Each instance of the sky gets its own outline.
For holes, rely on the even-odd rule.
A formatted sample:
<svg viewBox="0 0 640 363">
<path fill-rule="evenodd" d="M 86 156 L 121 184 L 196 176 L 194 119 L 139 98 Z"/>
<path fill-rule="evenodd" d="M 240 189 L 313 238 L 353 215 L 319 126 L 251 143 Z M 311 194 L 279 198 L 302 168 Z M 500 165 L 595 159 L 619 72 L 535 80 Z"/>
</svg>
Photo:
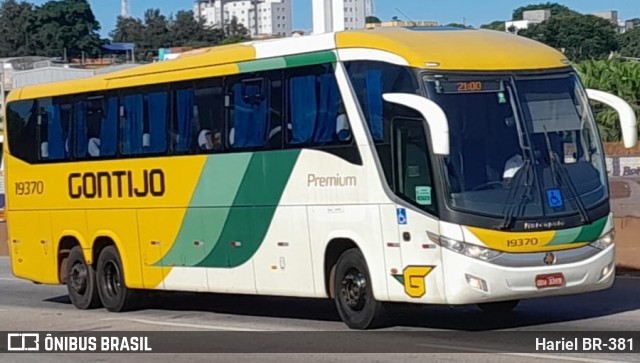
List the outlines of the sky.
<svg viewBox="0 0 640 363">
<path fill-rule="evenodd" d="M 384 21 L 396 16 L 400 19 L 407 20 L 408 15 L 412 21 L 419 21 L 423 20 L 436 21 L 441 24 L 456 23 L 464 23 L 476 27 L 497 20 L 510 20 L 512 10 L 520 6 L 535 3 L 544 3 L 551 0 L 397 0 L 375 0 L 375 15 Z M 601 11 L 618 10 L 620 20 L 640 17 L 640 0 L 562 0 L 557 2 L 583 13 L 590 13 Z M 163 14 L 175 13 L 180 10 L 191 10 L 193 6 L 193 0 L 129 0 L 132 16 L 142 18 L 145 10 L 149 8 L 159 8 Z M 110 31 L 114 29 L 117 17 L 120 13 L 120 0 L 89 0 L 95 14 L 102 27 L 101 34 L 106 37 Z M 312 30 L 311 0 L 291 0 L 293 5 L 294 30 Z M 47 0 L 30 0 L 38 6 Z"/>
</svg>

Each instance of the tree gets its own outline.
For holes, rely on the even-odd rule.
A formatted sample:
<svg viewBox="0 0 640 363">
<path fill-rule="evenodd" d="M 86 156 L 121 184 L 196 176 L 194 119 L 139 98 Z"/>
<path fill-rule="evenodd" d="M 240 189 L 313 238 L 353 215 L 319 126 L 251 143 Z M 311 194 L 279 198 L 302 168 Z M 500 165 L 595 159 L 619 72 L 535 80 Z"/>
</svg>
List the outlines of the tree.
<svg viewBox="0 0 640 363">
<path fill-rule="evenodd" d="M 98 55 L 104 42 L 99 35 L 100 26 L 95 17 L 87 0 L 61 0 L 59 1 L 50 1 L 36 8 L 32 22 L 30 22 L 29 31 L 33 33 L 35 49 L 38 55 L 49 56 L 61 56 L 67 54 L 73 57 L 80 57 L 83 51 L 92 56 Z"/>
<path fill-rule="evenodd" d="M 467 26 L 463 24 L 459 23 L 450 23 L 445 26 L 449 27 L 466 28 L 472 28 L 469 26 Z"/>
<path fill-rule="evenodd" d="M 110 32 L 110 36 L 114 42 L 119 43 L 139 43 L 143 39 L 145 26 L 141 19 L 131 17 L 125 18 L 119 16 L 117 19 L 116 28 Z"/>
<path fill-rule="evenodd" d="M 596 61 L 586 61 L 576 64 L 575 67 L 578 72 L 585 87 L 596 89 L 611 93 L 617 95 L 627 101 L 635 111 L 637 116 L 640 116 L 640 105 L 638 100 L 640 100 L 640 63 L 636 62 L 627 62 L 619 60 L 600 60 Z M 621 132 L 617 112 L 600 104 L 596 104 L 594 108 L 596 112 L 597 121 L 602 137 L 605 142 L 618 142 L 621 138 Z"/>
<path fill-rule="evenodd" d="M 546 21 L 519 32 L 520 35 L 529 37 L 533 39 L 544 43 L 550 46 L 563 51 L 568 58 L 575 62 L 590 59 L 605 59 L 614 51 L 619 50 L 616 27 L 607 20 L 591 15 L 563 15 L 552 17 Z"/>
<path fill-rule="evenodd" d="M 505 31 L 506 29 L 506 22 L 502 21 L 493 21 L 492 23 L 481 25 L 480 28 L 485 29 L 495 30 L 500 31 Z"/>
<path fill-rule="evenodd" d="M 157 9 L 148 9 L 143 20 L 135 18 L 118 18 L 116 27 L 110 34 L 114 42 L 134 43 L 136 47 L 136 54 L 139 61 L 151 61 L 160 48 L 179 47 L 191 47 L 195 48 L 213 46 L 221 43 L 225 37 L 222 29 L 214 29 L 206 24 L 204 18 L 196 19 L 192 11 L 180 11 L 168 18 Z M 237 19 L 229 25 L 234 36 L 226 42 L 246 41 L 248 32 L 242 25 L 237 23 Z"/>
<path fill-rule="evenodd" d="M 220 43 L 224 37 L 222 30 L 218 29 L 214 29 L 206 25 L 205 20 L 201 18 L 197 20 L 192 11 L 179 11 L 174 20 L 171 16 L 169 23 L 169 28 L 173 46 L 182 46 L 201 47 Z"/>
<path fill-rule="evenodd" d="M 0 57 L 8 57 L 21 56 L 31 54 L 33 49 L 30 45 L 31 38 L 28 30 L 29 26 L 32 21 L 34 8 L 32 4 L 25 2 L 18 2 L 14 0 L 5 0 L 0 6 L 0 35 Z"/>
<path fill-rule="evenodd" d="M 366 24 L 377 23 L 381 23 L 381 21 L 378 17 L 374 16 L 367 16 L 365 19 Z"/>
<path fill-rule="evenodd" d="M 640 28 L 635 28 L 619 36 L 620 50 L 620 55 L 626 57 L 640 58 Z"/>
<path fill-rule="evenodd" d="M 234 16 L 224 27 L 224 32 L 226 37 L 233 38 L 234 43 L 239 41 L 250 40 L 249 35 L 249 31 L 243 24 L 239 23 L 237 17 Z"/>
<path fill-rule="evenodd" d="M 170 32 L 168 19 L 161 13 L 159 9 L 149 9 L 145 11 L 144 18 L 144 23 L 145 27 L 143 32 L 144 36 L 143 35 L 144 42 L 143 46 L 155 50 L 172 45 L 173 41 Z"/>
<path fill-rule="evenodd" d="M 523 12 L 531 10 L 550 10 L 551 16 L 568 15 L 578 15 L 579 13 L 571 9 L 566 6 L 556 3 L 549 2 L 545 3 L 533 4 L 519 7 L 513 11 L 512 20 L 523 20 Z"/>
</svg>

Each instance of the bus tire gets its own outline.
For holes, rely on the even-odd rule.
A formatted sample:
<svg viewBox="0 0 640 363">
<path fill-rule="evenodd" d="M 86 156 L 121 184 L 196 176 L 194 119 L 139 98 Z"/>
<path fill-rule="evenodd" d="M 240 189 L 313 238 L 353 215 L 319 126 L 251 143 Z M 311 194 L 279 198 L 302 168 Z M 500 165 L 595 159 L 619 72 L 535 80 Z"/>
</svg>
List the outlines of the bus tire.
<svg viewBox="0 0 640 363">
<path fill-rule="evenodd" d="M 512 311 L 518 304 L 520 300 L 509 300 L 507 301 L 503 301 L 483 303 L 477 304 L 480 309 L 486 312 L 493 313 L 504 313 Z"/>
<path fill-rule="evenodd" d="M 76 246 L 71 249 L 67 258 L 66 267 L 66 283 L 69 297 L 72 303 L 76 308 L 84 310 L 96 308 L 100 307 L 100 301 L 96 281 L 96 275 L 94 267 L 87 264 L 80 246 Z"/>
<path fill-rule="evenodd" d="M 341 319 L 349 328 L 361 330 L 378 327 L 381 323 L 382 307 L 382 303 L 375 300 L 372 289 L 370 275 L 364 257 L 360 251 L 354 248 L 346 251 L 341 255 L 337 262 L 334 283 L 334 289 L 335 293 L 334 300 Z"/>
<path fill-rule="evenodd" d="M 115 312 L 122 312 L 134 309 L 137 305 L 138 296 L 137 291 L 127 288 L 125 284 L 124 273 L 120 256 L 117 250 L 114 246 L 107 246 L 101 252 L 99 256 L 96 271 L 98 291 L 102 304 L 108 311 Z"/>
</svg>

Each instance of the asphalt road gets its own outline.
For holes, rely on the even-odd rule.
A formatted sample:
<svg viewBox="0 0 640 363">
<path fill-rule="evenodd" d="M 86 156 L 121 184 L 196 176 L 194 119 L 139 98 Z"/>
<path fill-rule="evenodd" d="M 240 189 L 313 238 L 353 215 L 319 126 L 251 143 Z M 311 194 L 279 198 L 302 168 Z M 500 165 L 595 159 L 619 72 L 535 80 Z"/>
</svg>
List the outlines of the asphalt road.
<svg viewBox="0 0 640 363">
<path fill-rule="evenodd" d="M 0 331 L 220 331 L 243 332 L 265 331 L 288 332 L 329 331 L 327 337 L 338 335 L 348 330 L 339 319 L 331 300 L 318 300 L 207 294 L 188 294 L 182 293 L 157 295 L 145 309 L 127 313 L 114 314 L 103 310 L 78 311 L 70 303 L 64 286 L 45 286 L 14 278 L 11 274 L 8 258 L 0 257 Z M 640 326 L 640 277 L 618 277 L 613 288 L 605 291 L 575 296 L 535 299 L 522 302 L 514 312 L 506 317 L 488 315 L 473 307 L 455 307 L 393 306 L 389 312 L 393 322 L 382 332 L 398 332 L 387 336 L 384 342 L 367 338 L 359 344 L 371 344 L 372 348 L 380 344 L 399 345 L 426 332 L 457 331 L 638 331 Z M 489 353 L 480 353 L 487 347 L 470 342 L 430 342 L 426 340 L 423 345 L 432 345 L 437 353 L 405 354 L 308 354 L 296 353 L 268 354 L 85 354 L 0 354 L 0 362 L 68 362 L 72 361 L 93 362 L 237 362 L 241 361 L 272 362 L 422 362 L 431 361 L 456 362 L 533 362 L 556 361 L 579 362 L 640 362 L 640 354 L 605 353 L 599 354 L 577 353 L 570 354 L 514 353 L 499 349 L 491 349 Z"/>
</svg>

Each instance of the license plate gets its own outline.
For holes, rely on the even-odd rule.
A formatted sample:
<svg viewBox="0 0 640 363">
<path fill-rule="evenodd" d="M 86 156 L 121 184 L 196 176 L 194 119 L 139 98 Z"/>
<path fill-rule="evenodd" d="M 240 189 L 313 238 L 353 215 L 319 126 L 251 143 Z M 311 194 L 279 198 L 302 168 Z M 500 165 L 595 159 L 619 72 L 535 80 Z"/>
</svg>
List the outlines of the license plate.
<svg viewBox="0 0 640 363">
<path fill-rule="evenodd" d="M 565 281 L 563 274 L 557 273 L 558 274 L 537 275 L 535 281 L 536 287 L 540 289 L 545 288 L 563 286 Z"/>
</svg>

